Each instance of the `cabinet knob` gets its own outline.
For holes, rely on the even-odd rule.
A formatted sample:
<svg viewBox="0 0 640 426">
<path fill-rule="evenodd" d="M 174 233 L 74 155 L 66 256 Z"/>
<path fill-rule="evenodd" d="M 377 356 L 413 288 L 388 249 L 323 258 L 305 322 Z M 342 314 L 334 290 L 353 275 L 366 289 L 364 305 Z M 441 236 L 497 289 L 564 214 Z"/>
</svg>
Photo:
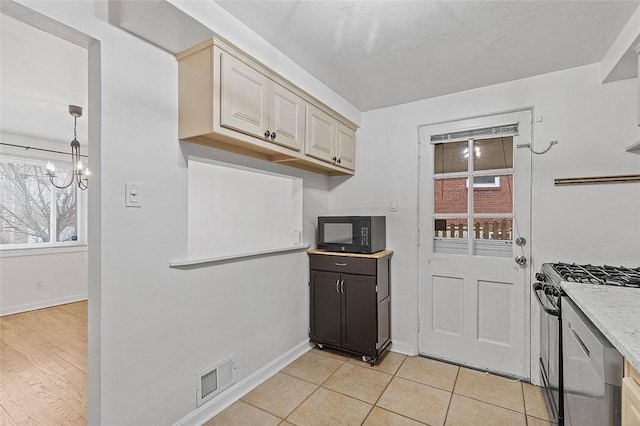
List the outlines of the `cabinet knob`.
<svg viewBox="0 0 640 426">
<path fill-rule="evenodd" d="M 274 139 L 276 138 L 276 134 L 275 132 L 271 132 L 270 136 L 273 140 Z"/>
<path fill-rule="evenodd" d="M 270 136 L 270 131 L 268 130 L 266 130 L 264 134 L 265 138 L 269 138 Z"/>
<path fill-rule="evenodd" d="M 335 162 L 337 159 L 338 158 L 334 156 L 332 160 Z"/>
<path fill-rule="evenodd" d="M 337 162 L 339 165 L 341 163 L 341 159 L 338 159 Z"/>
</svg>

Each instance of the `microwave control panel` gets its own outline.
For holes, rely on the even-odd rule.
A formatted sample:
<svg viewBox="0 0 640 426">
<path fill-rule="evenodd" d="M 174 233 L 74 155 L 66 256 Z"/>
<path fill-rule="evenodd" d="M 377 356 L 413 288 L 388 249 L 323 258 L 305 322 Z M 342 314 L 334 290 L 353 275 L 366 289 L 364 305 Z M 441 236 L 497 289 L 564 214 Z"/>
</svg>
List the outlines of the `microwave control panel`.
<svg viewBox="0 0 640 426">
<path fill-rule="evenodd" d="M 369 246 L 369 228 L 365 226 L 361 227 L 361 233 L 360 231 L 361 237 L 361 245 L 364 246 Z"/>
</svg>

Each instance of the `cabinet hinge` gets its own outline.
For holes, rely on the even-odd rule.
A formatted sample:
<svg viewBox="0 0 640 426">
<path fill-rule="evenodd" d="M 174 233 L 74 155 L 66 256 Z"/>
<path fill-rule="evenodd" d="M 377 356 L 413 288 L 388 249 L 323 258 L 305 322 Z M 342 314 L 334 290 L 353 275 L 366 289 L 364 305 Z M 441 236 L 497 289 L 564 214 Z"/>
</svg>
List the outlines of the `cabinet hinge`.
<svg viewBox="0 0 640 426">
<path fill-rule="evenodd" d="M 378 287 L 376 284 L 375 289 L 376 294 L 378 291 Z"/>
<path fill-rule="evenodd" d="M 377 351 L 379 348 L 379 344 L 380 343 L 376 342 L 376 347 L 375 345 Z"/>
</svg>

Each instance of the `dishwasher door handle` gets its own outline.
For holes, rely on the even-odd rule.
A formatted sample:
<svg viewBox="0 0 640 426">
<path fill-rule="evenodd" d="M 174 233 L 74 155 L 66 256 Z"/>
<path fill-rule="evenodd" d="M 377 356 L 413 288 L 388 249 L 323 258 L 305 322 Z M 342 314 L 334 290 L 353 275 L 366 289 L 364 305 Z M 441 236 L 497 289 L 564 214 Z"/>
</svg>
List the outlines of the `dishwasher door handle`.
<svg viewBox="0 0 640 426">
<path fill-rule="evenodd" d="M 572 327 L 570 323 L 568 323 L 568 328 L 571 332 L 574 338 L 588 359 L 591 359 L 590 352 L 588 348 L 580 337 L 577 333 Z"/>
<path fill-rule="evenodd" d="M 541 299 L 540 292 L 544 292 L 544 284 L 539 282 L 535 282 L 532 287 L 534 293 L 542 310 L 548 314 L 558 317 L 560 312 L 556 309 L 548 308 Z"/>
</svg>

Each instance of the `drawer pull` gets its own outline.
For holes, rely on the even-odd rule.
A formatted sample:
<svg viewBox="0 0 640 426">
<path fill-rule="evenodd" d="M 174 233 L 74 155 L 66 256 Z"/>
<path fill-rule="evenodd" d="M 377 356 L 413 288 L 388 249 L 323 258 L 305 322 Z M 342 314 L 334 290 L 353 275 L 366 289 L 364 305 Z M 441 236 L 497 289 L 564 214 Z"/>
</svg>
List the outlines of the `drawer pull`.
<svg viewBox="0 0 640 426">
<path fill-rule="evenodd" d="M 335 264 L 334 262 L 335 266 L 339 266 L 342 267 L 347 266 L 347 263 L 340 263 L 336 262 Z"/>
</svg>

